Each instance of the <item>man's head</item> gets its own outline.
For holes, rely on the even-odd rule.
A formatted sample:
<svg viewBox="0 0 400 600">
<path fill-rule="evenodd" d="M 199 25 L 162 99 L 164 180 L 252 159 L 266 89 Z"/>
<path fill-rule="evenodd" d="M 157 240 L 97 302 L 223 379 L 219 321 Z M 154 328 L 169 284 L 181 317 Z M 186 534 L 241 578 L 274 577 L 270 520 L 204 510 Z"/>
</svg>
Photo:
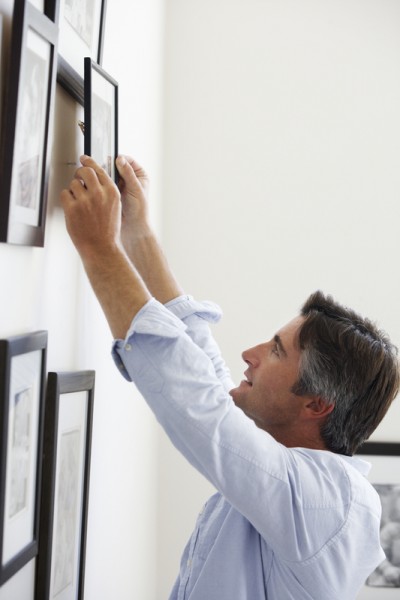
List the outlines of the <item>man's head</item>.
<svg viewBox="0 0 400 600">
<path fill-rule="evenodd" d="M 351 455 L 379 424 L 397 393 L 399 385 L 399 366 L 396 349 L 385 335 L 370 322 L 348 309 L 341 306 L 319 291 L 310 296 L 301 310 L 301 314 L 285 326 L 269 341 L 247 350 L 242 355 L 248 367 L 245 373 L 246 379 L 230 392 L 234 401 L 260 428 L 264 429 L 285 445 L 325 448 L 333 452 Z"/>
<path fill-rule="evenodd" d="M 396 348 L 390 341 L 386 334 L 381 331 L 369 320 L 361 317 L 353 311 L 338 304 L 329 296 L 325 296 L 320 292 L 316 292 L 308 298 L 301 310 L 304 321 L 299 331 L 299 345 L 301 353 L 299 375 L 298 379 L 293 388 L 295 395 L 313 395 L 322 398 L 326 403 L 334 406 L 332 412 L 326 417 L 321 428 L 321 436 L 327 448 L 333 452 L 352 455 L 357 449 L 372 433 L 385 415 L 399 388 L 399 365 Z"/>
</svg>

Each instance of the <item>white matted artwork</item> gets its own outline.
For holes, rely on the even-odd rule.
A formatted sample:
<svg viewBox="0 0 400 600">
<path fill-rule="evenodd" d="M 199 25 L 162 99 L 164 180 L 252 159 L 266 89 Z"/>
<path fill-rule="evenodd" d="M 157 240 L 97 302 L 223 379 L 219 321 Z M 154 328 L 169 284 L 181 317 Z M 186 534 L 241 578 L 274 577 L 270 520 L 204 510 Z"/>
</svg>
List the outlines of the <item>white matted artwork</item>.
<svg viewBox="0 0 400 600">
<path fill-rule="evenodd" d="M 41 460 L 44 406 L 44 382 L 47 341 L 47 332 L 37 332 L 0 341 L 0 441 L 0 585 L 10 579 L 36 555 L 38 550 L 39 505 L 41 478 Z"/>
<path fill-rule="evenodd" d="M 9 404 L 9 416 L 7 454 L 5 507 L 2 557 L 4 565 L 8 562 L 18 553 L 19 549 L 29 544 L 33 538 L 35 509 L 36 474 L 41 383 L 41 351 L 37 351 L 13 357 L 11 364 Z"/>
<path fill-rule="evenodd" d="M 41 191 L 41 175 L 43 167 L 43 150 L 46 132 L 46 115 L 47 99 L 46 92 L 48 88 L 50 56 L 50 45 L 34 31 L 29 28 L 27 38 L 27 46 L 21 70 L 20 93 L 18 103 L 14 157 L 14 167 L 11 191 L 10 220 L 28 225 L 37 226 L 39 222 Z"/>
<path fill-rule="evenodd" d="M 49 149 L 51 137 L 53 104 L 56 70 L 56 47 L 58 30 L 56 24 L 29 2 L 15 2 L 12 22 L 11 51 L 12 60 L 7 73 L 5 104 L 3 112 L 7 116 L 3 123 L 3 143 L 8 152 L 2 152 L 1 161 L 2 184 L 0 188 L 0 240 L 5 242 L 33 246 L 44 246 L 48 178 L 50 164 Z"/>
<path fill-rule="evenodd" d="M 82 514 L 81 508 L 85 469 L 85 439 L 87 404 L 87 392 L 83 391 L 60 396 L 59 415 L 59 427 L 57 443 L 57 461 L 55 485 L 55 496 L 50 595 L 51 599 L 63 600 L 76 597 L 79 583 L 80 537 Z"/>
<path fill-rule="evenodd" d="M 65 60 L 71 68 L 83 78 L 84 68 L 84 64 L 83 60 L 85 56 L 89 56 L 94 60 L 100 64 L 101 62 L 101 52 L 104 21 L 105 0 L 60 0 L 59 26 L 60 30 L 59 37 L 59 53 Z"/>
<path fill-rule="evenodd" d="M 382 505 L 381 534 L 381 544 L 387 557 L 368 578 L 364 586 L 357 597 L 357 600 L 399 600 L 400 596 L 400 456 L 388 454 L 393 451 L 400 453 L 400 444 L 371 443 L 366 445 L 372 453 L 359 456 L 371 464 L 371 470 L 368 478 L 379 494 Z M 390 447 L 386 456 L 380 453 L 385 451 L 385 446 Z M 374 447 L 379 454 L 372 454 Z"/>
<path fill-rule="evenodd" d="M 41 519 L 40 524 L 41 551 L 38 558 L 36 589 L 36 597 L 51 600 L 83 600 L 90 463 L 91 433 L 92 427 L 94 386 L 94 371 L 83 371 L 68 373 L 49 373 L 46 400 L 45 430 L 49 433 L 45 436 L 44 452 Z"/>
</svg>

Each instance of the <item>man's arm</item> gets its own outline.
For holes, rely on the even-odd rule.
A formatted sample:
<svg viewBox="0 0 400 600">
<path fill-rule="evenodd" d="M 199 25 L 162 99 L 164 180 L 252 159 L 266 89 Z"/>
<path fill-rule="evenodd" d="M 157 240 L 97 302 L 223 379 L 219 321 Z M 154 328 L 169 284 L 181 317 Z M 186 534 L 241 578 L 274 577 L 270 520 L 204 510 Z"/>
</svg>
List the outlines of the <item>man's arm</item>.
<svg viewBox="0 0 400 600">
<path fill-rule="evenodd" d="M 188 296 L 182 297 L 183 291 L 175 278 L 159 243 L 150 225 L 148 215 L 148 178 L 142 167 L 132 157 L 119 157 L 116 162 L 121 177 L 120 185 L 122 208 L 121 241 L 130 260 L 141 276 L 151 294 L 184 322 L 187 327 L 187 333 L 192 339 L 212 360 L 217 376 L 228 392 L 233 386 L 230 374 L 223 360 L 219 348 L 211 334 L 208 323 L 218 321 L 221 316 L 219 308 L 214 304 L 196 302 Z"/>
<path fill-rule="evenodd" d="M 131 157 L 119 156 L 116 162 L 121 177 L 120 186 L 122 208 L 121 239 L 126 252 L 130 260 L 140 274 L 149 292 L 159 301 L 164 304 L 183 294 L 182 289 L 175 278 L 159 243 L 150 225 L 148 215 L 148 189 L 149 183 L 147 175 L 141 166 Z"/>
<path fill-rule="evenodd" d="M 82 167 L 78 168 L 68 190 L 62 190 L 61 199 L 65 214 L 67 229 L 74 244 L 81 258 L 91 284 L 104 312 L 114 338 L 124 338 L 135 315 L 147 303 L 151 296 L 142 279 L 124 252 L 120 239 L 121 218 L 120 195 L 118 189 L 106 173 L 92 159 L 82 158 Z"/>
</svg>

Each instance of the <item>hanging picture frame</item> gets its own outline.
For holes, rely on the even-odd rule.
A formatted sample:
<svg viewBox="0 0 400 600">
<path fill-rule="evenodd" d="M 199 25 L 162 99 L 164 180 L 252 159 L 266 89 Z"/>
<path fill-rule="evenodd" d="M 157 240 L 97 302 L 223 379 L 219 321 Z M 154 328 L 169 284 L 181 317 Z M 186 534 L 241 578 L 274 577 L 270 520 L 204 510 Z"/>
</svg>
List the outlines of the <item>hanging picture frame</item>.
<svg viewBox="0 0 400 600">
<path fill-rule="evenodd" d="M 44 450 L 41 517 L 40 522 L 40 543 L 37 569 L 36 600 L 83 600 L 89 489 L 90 464 L 95 376 L 95 371 L 80 371 L 63 373 L 49 372 L 46 399 Z"/>
<path fill-rule="evenodd" d="M 56 66 L 57 27 L 54 22 L 27 1 L 15 2 L 13 15 L 11 49 L 12 62 L 10 65 L 6 87 L 4 114 L 8 116 L 3 123 L 3 142 L 0 160 L 1 164 L 2 182 L 0 190 L 0 241 L 31 246 L 43 246 L 44 242 L 49 168 L 49 142 L 51 130 L 54 99 Z"/>
<path fill-rule="evenodd" d="M 39 331 L 31 334 L 0 340 L 0 380 L 1 384 L 0 405 L 0 583 L 1 586 L 38 554 L 38 527 L 41 472 L 41 458 L 43 427 L 45 376 L 47 344 L 47 332 Z"/>
<path fill-rule="evenodd" d="M 118 154 L 118 83 L 96 63 L 88 57 L 85 57 L 84 100 L 84 150 L 85 154 L 92 157 L 98 164 L 104 168 L 113 180 L 117 181 L 117 170 L 115 164 L 115 160 Z"/>
<path fill-rule="evenodd" d="M 84 100 L 84 64 L 83 59 L 87 55 L 101 66 L 102 61 L 106 8 L 106 0 L 81 0 L 77 2 L 73 0 L 59 0 L 58 20 L 60 29 L 57 80 L 71 96 L 83 106 Z"/>
<path fill-rule="evenodd" d="M 357 453 L 372 465 L 368 478 L 379 494 L 382 503 L 381 534 L 381 544 L 386 555 L 386 560 L 380 565 L 375 570 L 368 578 L 364 586 L 357 597 L 357 600 L 374 600 L 378 595 L 380 600 L 398 600 L 400 593 L 400 443 L 390 442 L 366 442 Z"/>
</svg>

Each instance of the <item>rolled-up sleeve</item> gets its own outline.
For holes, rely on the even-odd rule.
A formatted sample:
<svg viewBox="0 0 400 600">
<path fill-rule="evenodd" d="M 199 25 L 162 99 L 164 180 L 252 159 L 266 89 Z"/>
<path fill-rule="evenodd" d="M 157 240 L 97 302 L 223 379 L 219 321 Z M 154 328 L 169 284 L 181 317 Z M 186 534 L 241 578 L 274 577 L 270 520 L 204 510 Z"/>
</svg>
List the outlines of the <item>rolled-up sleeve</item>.
<svg viewBox="0 0 400 600">
<path fill-rule="evenodd" d="M 195 301 L 191 295 L 183 295 L 164 305 L 187 326 L 186 332 L 194 342 L 197 345 L 203 350 L 212 361 L 216 375 L 227 392 L 234 387 L 230 372 L 223 359 L 219 347 L 211 333 L 209 325 L 216 323 L 222 318 L 222 312 L 220 308 L 217 304 L 206 301 Z"/>
</svg>

